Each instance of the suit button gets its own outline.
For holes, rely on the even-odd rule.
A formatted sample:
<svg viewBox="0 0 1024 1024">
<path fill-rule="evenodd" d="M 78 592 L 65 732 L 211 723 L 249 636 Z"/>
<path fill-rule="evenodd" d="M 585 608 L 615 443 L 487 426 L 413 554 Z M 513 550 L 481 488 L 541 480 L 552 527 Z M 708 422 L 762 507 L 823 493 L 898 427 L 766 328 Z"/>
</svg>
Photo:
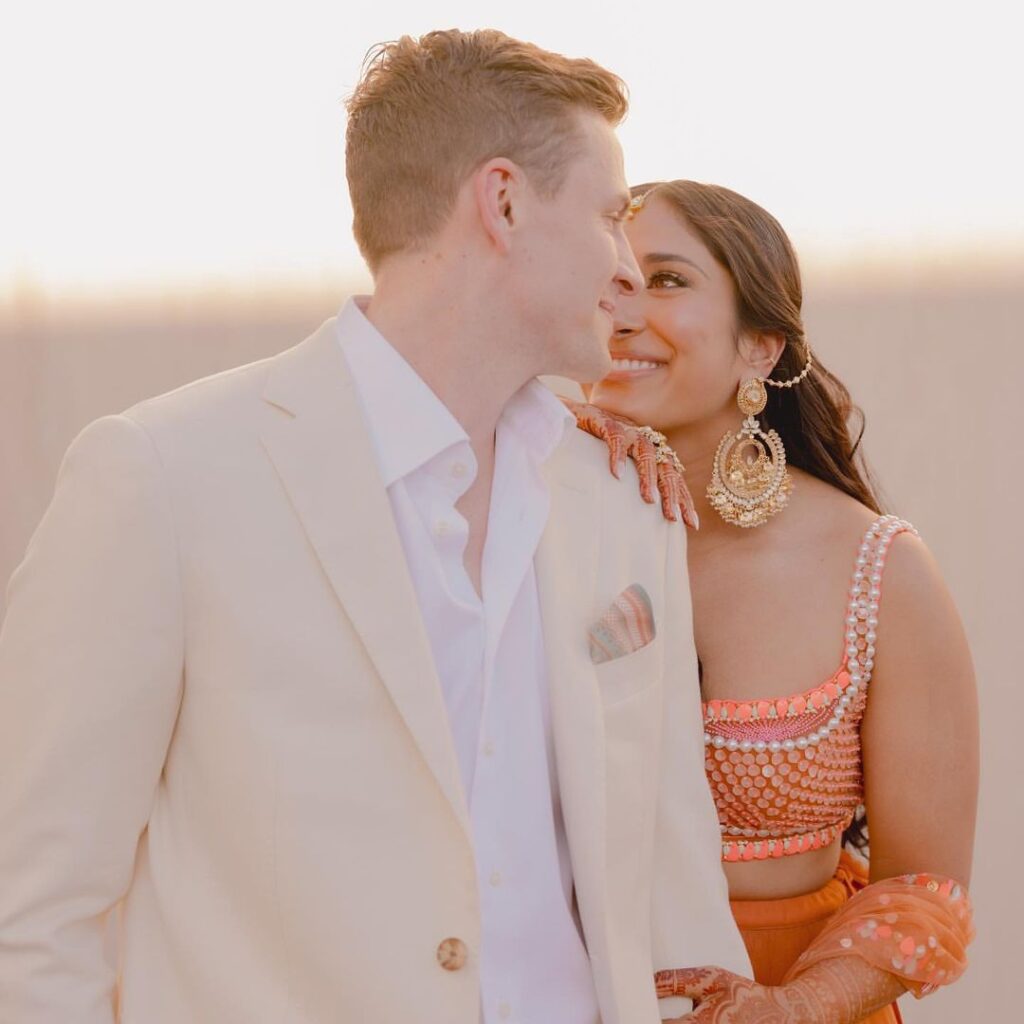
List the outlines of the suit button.
<svg viewBox="0 0 1024 1024">
<path fill-rule="evenodd" d="M 457 938 L 447 938 L 440 943 L 437 949 L 437 960 L 441 967 L 448 971 L 456 971 L 465 966 L 468 954 L 467 948 L 464 942 Z"/>
</svg>

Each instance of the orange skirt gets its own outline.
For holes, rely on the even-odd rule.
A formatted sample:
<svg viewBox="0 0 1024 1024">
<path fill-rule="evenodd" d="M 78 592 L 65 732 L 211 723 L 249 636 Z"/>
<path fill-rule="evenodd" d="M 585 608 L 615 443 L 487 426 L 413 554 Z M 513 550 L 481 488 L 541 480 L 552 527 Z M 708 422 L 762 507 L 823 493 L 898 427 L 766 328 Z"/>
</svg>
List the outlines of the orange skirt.
<svg viewBox="0 0 1024 1024">
<path fill-rule="evenodd" d="M 822 889 L 801 896 L 775 900 L 731 900 L 731 907 L 749 953 L 756 981 L 767 986 L 780 984 L 787 971 L 825 926 L 828 919 L 853 895 L 868 884 L 867 872 L 859 861 L 843 850 L 836 874 Z M 893 1004 L 866 1017 L 861 1024 L 899 1024 L 901 1019 L 897 1006 Z"/>
</svg>

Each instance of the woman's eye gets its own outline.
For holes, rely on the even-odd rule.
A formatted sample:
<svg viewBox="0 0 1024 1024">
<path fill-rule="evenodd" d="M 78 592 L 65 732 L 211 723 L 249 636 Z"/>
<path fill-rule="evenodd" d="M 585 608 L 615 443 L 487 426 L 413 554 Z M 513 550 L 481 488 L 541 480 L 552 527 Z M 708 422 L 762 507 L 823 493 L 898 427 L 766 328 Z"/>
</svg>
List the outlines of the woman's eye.
<svg viewBox="0 0 1024 1024">
<path fill-rule="evenodd" d="M 686 287 L 687 283 L 686 279 L 676 273 L 668 272 L 659 272 L 654 274 L 648 279 L 648 288 L 665 289 L 679 288 Z"/>
</svg>

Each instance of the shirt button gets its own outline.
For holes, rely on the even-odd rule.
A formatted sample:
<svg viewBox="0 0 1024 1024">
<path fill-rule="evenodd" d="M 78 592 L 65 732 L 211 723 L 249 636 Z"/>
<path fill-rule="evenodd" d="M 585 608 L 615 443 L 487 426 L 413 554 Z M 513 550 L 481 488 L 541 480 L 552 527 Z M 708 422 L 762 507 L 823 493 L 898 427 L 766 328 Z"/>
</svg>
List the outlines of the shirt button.
<svg viewBox="0 0 1024 1024">
<path fill-rule="evenodd" d="M 439 520 L 435 522 L 434 531 L 436 536 L 441 537 L 445 536 L 449 533 L 450 525 L 447 520 Z"/>
<path fill-rule="evenodd" d="M 498 1005 L 498 1014 L 500 1018 L 504 1020 L 509 1018 L 511 1015 L 511 1007 L 507 1002 L 503 1001 Z"/>
<path fill-rule="evenodd" d="M 489 740 L 483 744 L 482 750 L 485 756 L 490 757 L 494 755 L 495 751 L 495 746 L 493 742 Z"/>
<path fill-rule="evenodd" d="M 502 884 L 503 878 L 501 871 L 494 870 L 489 877 L 489 882 L 492 887 L 497 888 Z"/>
<path fill-rule="evenodd" d="M 462 940 L 454 937 L 443 940 L 439 945 L 436 953 L 438 962 L 443 969 L 449 971 L 456 971 L 465 966 L 468 955 L 467 947 Z"/>
<path fill-rule="evenodd" d="M 460 479 L 465 477 L 468 470 L 466 464 L 462 462 L 456 462 L 451 467 L 450 471 L 453 478 Z"/>
</svg>

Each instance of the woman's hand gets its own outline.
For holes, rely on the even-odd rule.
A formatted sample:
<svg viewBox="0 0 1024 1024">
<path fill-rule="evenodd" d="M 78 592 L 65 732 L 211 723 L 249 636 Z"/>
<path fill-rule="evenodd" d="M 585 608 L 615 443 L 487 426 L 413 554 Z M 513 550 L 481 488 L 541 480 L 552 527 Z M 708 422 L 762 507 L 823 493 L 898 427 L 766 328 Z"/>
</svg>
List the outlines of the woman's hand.
<svg viewBox="0 0 1024 1024">
<path fill-rule="evenodd" d="M 640 489 L 643 500 L 652 505 L 655 501 L 654 493 L 656 488 L 660 496 L 663 515 L 667 519 L 677 522 L 676 508 L 680 509 L 685 523 L 693 529 L 699 529 L 699 522 L 692 498 L 683 478 L 683 468 L 675 454 L 654 431 L 592 405 L 562 398 L 563 402 L 576 417 L 578 427 L 605 442 L 609 450 L 610 470 L 619 479 L 621 466 L 628 457 L 635 461 L 640 481 Z"/>
<path fill-rule="evenodd" d="M 892 1002 L 906 990 L 897 978 L 855 957 L 841 956 L 815 965 L 781 986 L 765 986 L 720 968 L 710 967 L 661 971 L 655 975 L 658 997 L 685 996 L 693 1000 L 694 1008 L 691 1013 L 664 1024 L 854 1024 Z"/>
<path fill-rule="evenodd" d="M 694 1008 L 692 1012 L 677 1020 L 678 1024 L 696 1022 L 703 1024 L 801 1024 L 810 1024 L 804 1016 L 795 1016 L 780 997 L 782 989 L 761 985 L 718 967 L 705 967 L 662 971 L 655 975 L 658 998 L 682 995 L 693 1000 Z"/>
</svg>

